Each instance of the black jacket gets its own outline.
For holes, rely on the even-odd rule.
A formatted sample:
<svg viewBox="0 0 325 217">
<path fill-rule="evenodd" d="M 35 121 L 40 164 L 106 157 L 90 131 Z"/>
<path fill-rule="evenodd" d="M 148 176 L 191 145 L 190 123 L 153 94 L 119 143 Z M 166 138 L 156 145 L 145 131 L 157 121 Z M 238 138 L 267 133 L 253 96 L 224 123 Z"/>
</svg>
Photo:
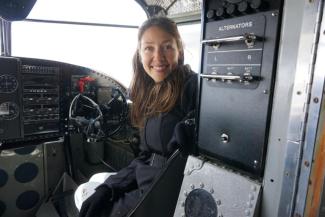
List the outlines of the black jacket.
<svg viewBox="0 0 325 217">
<path fill-rule="evenodd" d="M 197 74 L 191 73 L 185 80 L 182 96 L 174 108 L 170 112 L 161 114 L 150 118 L 145 121 L 145 125 L 141 135 L 140 155 L 131 162 L 127 167 L 122 169 L 115 175 L 109 177 L 104 184 L 108 186 L 113 191 L 112 201 L 114 201 L 110 216 L 118 217 L 119 216 L 125 216 L 136 204 L 140 199 L 143 194 L 150 186 L 152 184 L 155 177 L 163 167 L 169 156 L 178 148 L 171 140 L 173 136 L 175 126 L 178 122 L 182 121 L 187 114 L 195 109 L 197 89 Z"/>
</svg>

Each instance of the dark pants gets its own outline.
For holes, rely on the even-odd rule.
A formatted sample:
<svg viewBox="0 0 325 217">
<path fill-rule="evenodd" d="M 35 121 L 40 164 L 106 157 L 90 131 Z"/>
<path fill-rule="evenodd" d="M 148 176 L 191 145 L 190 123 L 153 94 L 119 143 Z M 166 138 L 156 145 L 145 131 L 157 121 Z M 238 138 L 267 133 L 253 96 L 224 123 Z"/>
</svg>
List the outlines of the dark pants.
<svg viewBox="0 0 325 217">
<path fill-rule="evenodd" d="M 125 194 L 124 196 L 120 198 L 116 201 L 112 203 L 107 203 L 106 207 L 103 207 L 103 211 L 102 212 L 101 217 L 124 217 L 133 209 L 134 209 L 140 199 L 140 194 L 139 190 L 135 190 Z"/>
<path fill-rule="evenodd" d="M 154 154 L 144 162 L 140 161 L 132 163 L 136 166 L 135 175 L 137 184 L 137 188 L 119 195 L 117 200 L 106 206 L 102 208 L 105 209 L 105 217 L 123 217 L 127 215 L 130 211 L 134 209 L 137 204 L 141 199 L 145 192 L 149 190 L 151 185 L 153 184 L 156 176 L 162 169 L 166 163 L 167 158 L 156 154 Z M 110 183 L 114 183 L 119 182 L 120 186 L 123 182 L 123 177 L 127 176 L 129 172 L 128 170 L 121 170 L 115 175 L 109 177 L 106 181 Z"/>
</svg>

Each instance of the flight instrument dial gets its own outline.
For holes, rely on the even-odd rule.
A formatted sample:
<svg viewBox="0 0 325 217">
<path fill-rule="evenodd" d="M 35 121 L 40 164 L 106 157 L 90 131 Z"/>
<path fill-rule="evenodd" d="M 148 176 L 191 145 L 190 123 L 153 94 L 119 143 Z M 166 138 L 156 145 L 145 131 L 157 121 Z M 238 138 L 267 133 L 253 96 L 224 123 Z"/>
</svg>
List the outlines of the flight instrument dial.
<svg viewBox="0 0 325 217">
<path fill-rule="evenodd" d="M 0 120 L 11 120 L 16 119 L 19 115 L 19 108 L 17 104 L 13 102 L 5 102 L 0 104 Z"/>
<path fill-rule="evenodd" d="M 5 74 L 0 76 L 0 93 L 12 93 L 17 90 L 18 84 L 18 82 L 16 78 L 15 77 L 11 75 Z"/>
</svg>

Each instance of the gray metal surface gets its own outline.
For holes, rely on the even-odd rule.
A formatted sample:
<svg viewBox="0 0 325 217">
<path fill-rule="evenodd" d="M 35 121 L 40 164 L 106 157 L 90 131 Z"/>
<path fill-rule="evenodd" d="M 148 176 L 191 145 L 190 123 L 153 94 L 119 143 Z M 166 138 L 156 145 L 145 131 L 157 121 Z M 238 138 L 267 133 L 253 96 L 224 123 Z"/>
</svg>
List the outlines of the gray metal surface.
<svg viewBox="0 0 325 217">
<path fill-rule="evenodd" d="M 8 179 L 6 183 L 0 189 L 0 200 L 4 203 L 6 207 L 5 211 L 1 217 L 29 217 L 35 215 L 36 211 L 42 200 L 44 196 L 44 172 L 43 174 L 44 167 L 43 160 L 44 154 L 42 145 L 37 145 L 34 150 L 27 147 L 16 149 L 5 150 L 1 151 L 0 156 L 0 168 L 5 171 L 8 175 Z M 17 180 L 15 176 L 18 168 L 26 163 L 32 164 L 37 167 L 38 171 L 36 175 L 32 180 L 28 180 L 23 182 Z M 24 198 L 22 206 L 27 208 L 25 209 L 21 209 L 17 207 L 17 202 L 22 195 L 27 192 L 34 192 L 38 194 L 39 198 L 38 202 L 34 204 L 33 198 Z M 29 174 L 25 172 L 24 174 L 20 173 L 21 174 L 28 179 L 30 178 Z M 32 152 L 23 152 L 25 151 L 19 152 L 26 148 Z M 32 207 L 28 209 L 28 207 Z M 31 204 L 27 203 L 30 202 Z"/>
<path fill-rule="evenodd" d="M 58 182 L 65 170 L 65 166 L 66 160 L 65 162 L 64 144 L 63 137 L 61 137 L 56 140 L 43 143 L 44 151 L 44 168 L 45 190 L 45 194 L 47 197 L 50 193 L 51 194 Z"/>
<path fill-rule="evenodd" d="M 309 179 L 313 157 L 319 118 L 320 114 L 321 104 L 323 95 L 325 74 L 325 28 L 325 18 L 323 13 L 324 9 L 324 1 L 320 1 L 318 4 L 318 8 L 311 8 L 307 11 L 311 14 L 317 15 L 314 25 L 313 24 L 314 29 L 313 50 L 312 49 L 310 68 L 312 75 L 310 95 L 309 103 L 309 107 L 307 112 L 308 116 L 306 124 L 306 133 L 304 143 L 303 142 L 302 158 L 298 180 L 299 180 L 298 186 L 297 197 L 295 207 L 295 214 L 299 214 L 303 217 L 307 195 L 307 191 L 309 183 Z"/>
<path fill-rule="evenodd" d="M 8 21 L 4 20 L 0 18 L 0 20 L 1 26 L 0 24 L 1 30 L 1 55 L 4 56 L 10 56 L 11 54 L 11 23 Z"/>
<path fill-rule="evenodd" d="M 202 161 L 201 159 L 189 156 L 184 172 L 184 177 L 180 193 L 174 215 L 174 217 L 178 217 L 185 216 L 185 209 L 184 207 L 189 194 L 197 189 L 202 189 L 211 194 L 217 206 L 218 217 L 224 216 L 225 217 L 241 217 L 258 216 L 257 210 L 260 199 L 261 188 L 261 184 L 251 180 L 241 175 L 227 169 L 211 163 Z"/>
<path fill-rule="evenodd" d="M 303 16 L 297 16 L 297 14 L 302 14 L 305 2 L 306 1 L 286 0 L 284 4 L 281 29 L 280 41 L 278 55 L 278 60 L 277 73 L 275 81 L 271 121 L 269 135 L 269 139 L 266 157 L 266 161 L 263 184 L 262 204 L 261 211 L 261 216 L 266 217 L 278 217 L 279 201 L 280 201 L 283 179 L 284 163 L 286 148 L 288 146 L 286 138 L 289 119 L 290 106 L 295 76 L 296 64 L 296 60 L 298 53 L 298 45 L 300 38 L 301 25 Z"/>
<path fill-rule="evenodd" d="M 315 52 L 315 40 L 318 33 L 317 29 L 318 25 L 319 6 L 322 1 L 298 1 L 299 5 L 303 5 L 303 10 L 301 14 L 302 20 L 301 29 L 296 33 L 299 37 L 297 58 L 284 57 L 288 61 L 296 62 L 295 79 L 292 94 L 287 135 L 285 147 L 284 166 L 282 173 L 283 180 L 280 184 L 282 185 L 278 211 L 277 216 L 292 216 L 296 205 L 296 215 L 303 216 L 304 202 L 299 202 L 295 204 L 296 199 L 299 199 L 296 194 L 298 185 L 302 184 L 304 186 L 308 185 L 309 172 L 303 174 L 299 178 L 301 163 L 306 163 L 302 161 L 302 154 L 307 152 L 312 153 L 314 144 L 313 142 L 308 146 L 304 146 L 305 133 L 307 139 L 309 131 L 306 135 L 306 126 L 308 129 L 310 124 L 316 127 L 315 123 L 307 123 L 308 111 L 313 75 Z M 285 12 L 297 18 L 297 12 L 292 10 L 291 6 L 298 3 L 296 1 L 287 1 L 285 5 Z M 301 189 L 301 193 L 298 197 L 306 197 L 305 190 Z M 316 120 L 318 115 L 316 114 Z M 298 182 L 300 178 L 300 184 Z"/>
</svg>

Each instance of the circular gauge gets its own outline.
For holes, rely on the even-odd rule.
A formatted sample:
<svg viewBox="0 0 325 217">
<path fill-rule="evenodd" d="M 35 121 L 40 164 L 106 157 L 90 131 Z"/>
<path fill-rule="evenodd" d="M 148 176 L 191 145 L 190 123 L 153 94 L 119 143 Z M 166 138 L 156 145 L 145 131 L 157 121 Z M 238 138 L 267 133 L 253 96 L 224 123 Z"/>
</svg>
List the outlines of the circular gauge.
<svg viewBox="0 0 325 217">
<path fill-rule="evenodd" d="M 0 120 L 12 120 L 18 117 L 19 113 L 19 109 L 18 105 L 12 102 L 5 102 L 0 104 Z"/>
<path fill-rule="evenodd" d="M 15 92 L 18 86 L 18 82 L 17 80 L 14 76 L 6 74 L 0 76 L 0 93 L 10 93 Z"/>
</svg>

